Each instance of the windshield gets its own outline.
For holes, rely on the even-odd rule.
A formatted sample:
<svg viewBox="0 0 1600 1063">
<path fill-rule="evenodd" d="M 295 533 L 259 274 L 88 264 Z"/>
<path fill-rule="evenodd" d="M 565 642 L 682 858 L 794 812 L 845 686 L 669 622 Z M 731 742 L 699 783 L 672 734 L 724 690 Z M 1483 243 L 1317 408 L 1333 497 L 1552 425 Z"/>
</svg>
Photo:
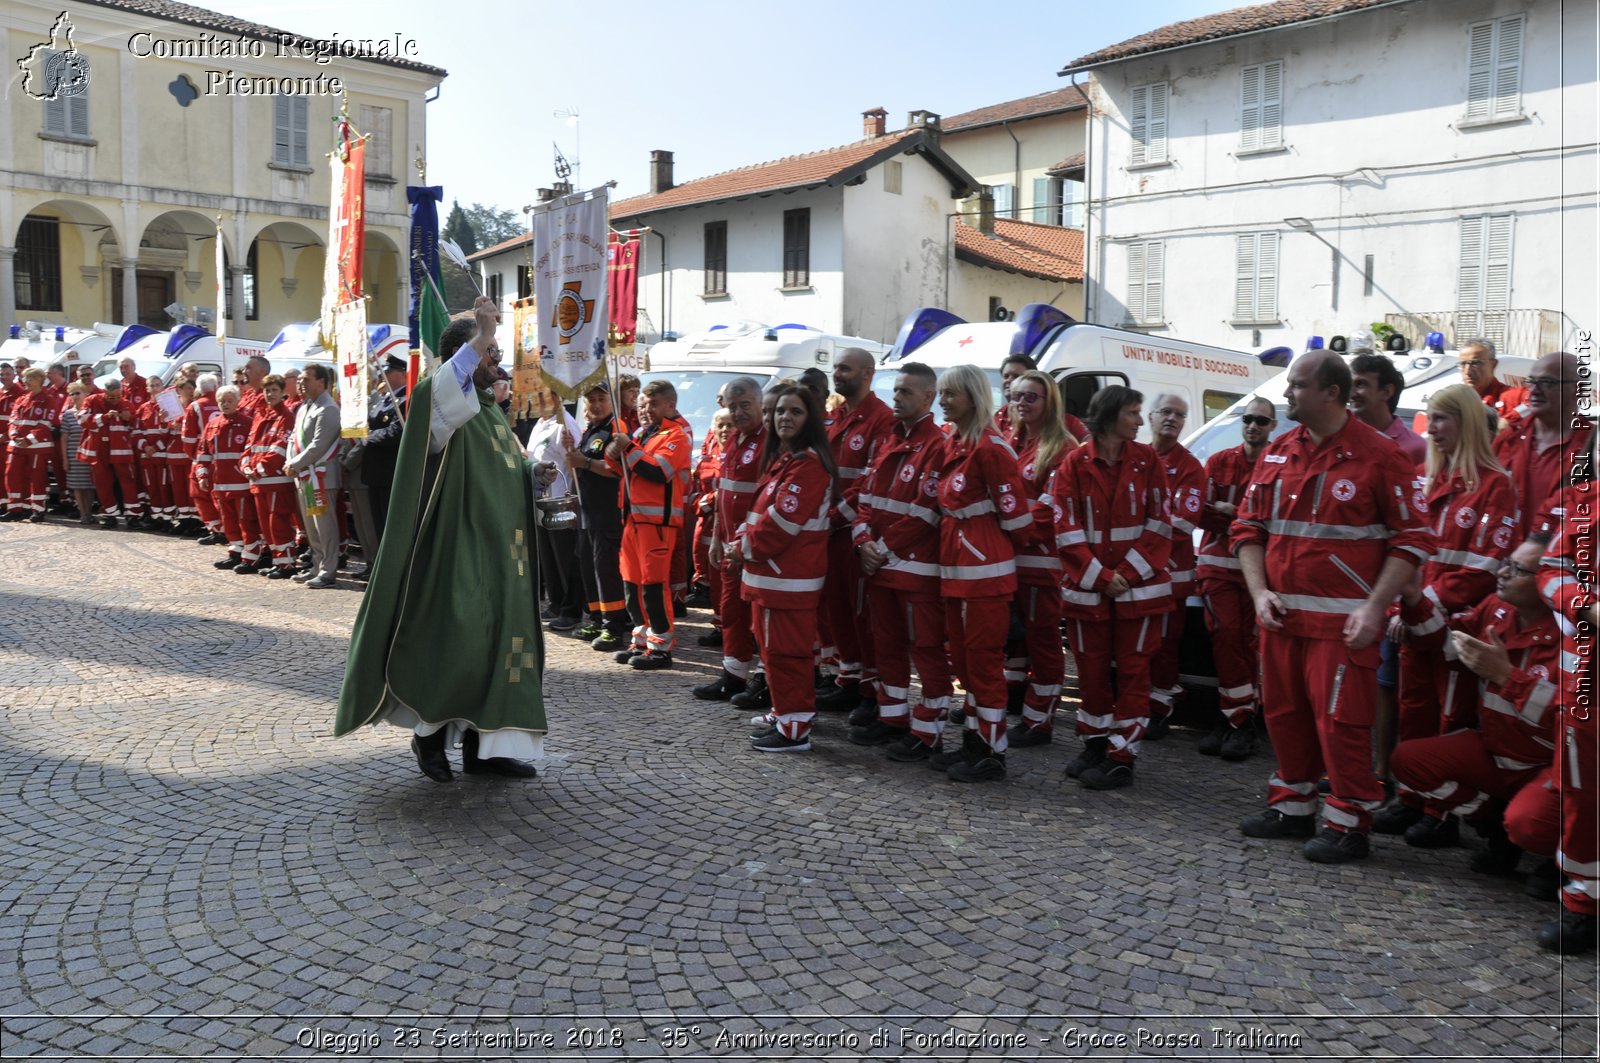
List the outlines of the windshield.
<svg viewBox="0 0 1600 1063">
<path fill-rule="evenodd" d="M 642 384 L 664 379 L 676 388 L 678 412 L 692 427 L 696 449 L 702 445 L 707 436 L 712 418 L 719 408 L 717 397 L 723 385 L 739 377 L 753 377 L 765 391 L 772 379 L 772 374 L 744 372 L 683 369 L 641 373 Z"/>
<path fill-rule="evenodd" d="M 891 408 L 894 383 L 897 376 L 894 366 L 880 364 L 877 368 L 873 379 L 872 392 Z M 991 397 L 995 413 L 1001 407 L 1002 379 L 998 370 L 983 370 L 991 383 Z M 944 424 L 940 406 L 936 398 L 932 409 L 936 424 Z"/>
<path fill-rule="evenodd" d="M 137 375 L 146 381 L 150 376 L 160 376 L 165 379 L 167 369 L 172 365 L 171 360 L 164 357 L 133 357 Z M 121 379 L 120 364 L 123 359 L 129 356 L 125 352 L 116 356 L 99 360 L 95 367 L 95 376 L 98 386 L 103 386 L 106 381 L 114 378 Z"/>
<path fill-rule="evenodd" d="M 1197 459 L 1203 463 L 1213 454 L 1240 445 L 1243 441 L 1241 419 L 1246 406 L 1242 403 L 1231 407 L 1206 425 L 1192 438 L 1184 444 Z M 1288 419 L 1285 406 L 1278 403 L 1275 407 L 1276 424 L 1270 438 L 1275 440 L 1297 424 Z M 1396 411 L 1395 416 L 1421 434 L 1418 418 L 1421 411 L 1403 404 Z"/>
</svg>

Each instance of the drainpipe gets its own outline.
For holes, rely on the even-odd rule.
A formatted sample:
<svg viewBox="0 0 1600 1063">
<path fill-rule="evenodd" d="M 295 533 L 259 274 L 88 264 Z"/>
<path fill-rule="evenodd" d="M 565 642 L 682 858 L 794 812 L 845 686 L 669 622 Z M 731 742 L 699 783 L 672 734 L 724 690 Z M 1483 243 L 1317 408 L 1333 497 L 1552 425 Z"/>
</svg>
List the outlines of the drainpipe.
<svg viewBox="0 0 1600 1063">
<path fill-rule="evenodd" d="M 1020 141 L 1011 130 L 1009 122 L 1002 122 L 1002 127 L 1014 142 L 1014 176 L 1011 219 L 1016 220 L 1020 218 L 1019 204 L 1021 192 L 1021 178 L 1022 174 Z"/>
<path fill-rule="evenodd" d="M 660 279 L 662 324 L 660 329 L 663 333 L 670 330 L 670 307 L 667 301 L 667 244 L 665 234 L 657 228 L 652 227 L 651 231 L 660 239 L 661 245 L 660 269 L 661 275 Z"/>
<path fill-rule="evenodd" d="M 1092 181 L 1093 164 L 1092 141 L 1094 115 L 1092 100 L 1077 82 L 1077 76 L 1074 72 L 1071 83 L 1082 91 L 1086 102 L 1084 165 L 1085 207 L 1083 252 L 1084 286 L 1084 315 L 1086 322 L 1094 322 L 1096 318 L 1092 308 L 1092 298 L 1096 293 L 1091 283 L 1090 264 L 1093 256 L 1091 239 L 1093 210 Z"/>
</svg>

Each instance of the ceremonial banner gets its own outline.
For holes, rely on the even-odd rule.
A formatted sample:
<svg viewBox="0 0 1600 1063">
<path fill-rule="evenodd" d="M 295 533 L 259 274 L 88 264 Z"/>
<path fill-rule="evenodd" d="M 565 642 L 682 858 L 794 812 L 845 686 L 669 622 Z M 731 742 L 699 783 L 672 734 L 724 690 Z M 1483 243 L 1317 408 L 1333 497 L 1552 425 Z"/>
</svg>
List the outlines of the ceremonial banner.
<svg viewBox="0 0 1600 1063">
<path fill-rule="evenodd" d="M 418 315 L 417 340 L 416 354 L 426 361 L 423 370 L 432 370 L 440 361 L 439 348 L 442 333 L 449 322 L 449 315 L 435 278 L 423 274 L 422 290 Z M 414 387 L 416 380 L 408 375 L 408 385 Z"/>
<path fill-rule="evenodd" d="M 366 305 L 363 299 L 337 306 L 334 311 L 333 348 L 335 354 L 341 429 L 341 437 L 363 439 L 367 436 L 368 400 L 370 382 L 369 357 L 366 327 Z"/>
<path fill-rule="evenodd" d="M 408 186 L 406 191 L 410 209 L 409 269 L 411 297 L 408 313 L 408 326 L 410 330 L 410 348 L 414 351 L 420 350 L 419 318 L 424 292 L 423 275 L 430 277 L 436 286 L 440 281 L 437 204 L 442 200 L 442 186 Z"/>
<path fill-rule="evenodd" d="M 219 214 L 216 231 L 215 264 L 216 279 L 215 322 L 215 333 L 220 345 L 225 346 L 227 295 L 229 280 L 226 267 L 226 259 L 221 219 Z"/>
<path fill-rule="evenodd" d="M 510 418 L 513 422 L 537 418 L 558 399 L 545 382 L 539 359 L 537 307 L 536 299 L 526 298 L 512 302 L 513 316 L 512 405 Z"/>
<path fill-rule="evenodd" d="M 612 346 L 632 345 L 635 341 L 637 316 L 638 267 L 639 263 L 640 242 L 636 229 L 625 233 L 611 232 L 609 237 L 608 256 L 608 305 L 610 328 L 609 340 Z"/>
<path fill-rule="evenodd" d="M 320 328 L 323 345 L 328 348 L 335 329 L 334 308 L 341 304 L 361 299 L 364 243 L 364 140 L 355 137 L 347 120 L 341 119 L 338 126 L 339 142 L 330 157 L 332 177 L 329 236 L 326 247 Z"/>
<path fill-rule="evenodd" d="M 606 292 L 609 237 L 607 188 L 603 187 L 554 201 L 533 212 L 534 295 L 539 311 L 536 318 L 539 362 L 546 384 L 565 400 L 575 400 L 594 383 L 605 377 L 608 319 Z"/>
</svg>

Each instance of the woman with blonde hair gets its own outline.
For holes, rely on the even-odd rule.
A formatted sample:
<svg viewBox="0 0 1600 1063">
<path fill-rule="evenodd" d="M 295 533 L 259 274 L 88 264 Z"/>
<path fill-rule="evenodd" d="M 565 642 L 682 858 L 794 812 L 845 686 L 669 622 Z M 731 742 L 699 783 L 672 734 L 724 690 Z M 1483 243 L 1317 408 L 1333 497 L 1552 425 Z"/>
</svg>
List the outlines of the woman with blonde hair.
<svg viewBox="0 0 1600 1063">
<path fill-rule="evenodd" d="M 1052 739 L 1054 715 L 1064 675 L 1064 654 L 1060 631 L 1062 562 L 1052 534 L 1037 536 L 1034 541 L 1019 549 L 1016 558 L 1018 585 L 1011 607 L 1023 636 L 1006 646 L 1005 675 L 1008 685 L 1008 707 L 1019 706 L 1023 719 L 1008 732 L 1008 745 L 1027 746 L 1046 744 Z M 1029 369 L 1013 379 L 1008 389 L 1009 423 L 1027 498 L 1055 510 L 1044 488 L 1064 454 L 1079 444 L 1064 426 L 1059 390 L 1048 374 Z"/>
<path fill-rule="evenodd" d="M 1016 549 L 1028 544 L 1035 534 L 1033 510 L 1014 451 L 995 430 L 989 377 L 974 365 L 950 367 L 938 379 L 938 399 L 950 433 L 938 472 L 937 500 L 941 514 L 939 563 L 951 668 L 966 690 L 965 728 L 960 749 L 950 755 L 939 750 L 929 756 L 929 764 L 957 781 L 978 782 L 1004 779 L 1006 750 L 1004 650 L 1011 601 L 1017 589 Z"/>
<path fill-rule="evenodd" d="M 1499 568 L 1517 544 L 1518 501 L 1512 481 L 1493 454 L 1490 421 L 1494 416 L 1471 386 L 1458 383 L 1433 394 L 1428 401 L 1426 434 L 1430 442 L 1410 504 L 1426 510 L 1438 541 L 1436 553 L 1417 573 L 1424 595 L 1438 602 L 1447 616 L 1466 610 L 1494 592 Z M 1476 679 L 1449 661 L 1415 649 L 1407 642 L 1401 645 L 1397 741 L 1429 737 L 1476 724 Z M 1428 807 L 1419 794 L 1402 789 L 1398 800 L 1373 818 L 1374 832 L 1404 835 L 1408 843 L 1425 849 L 1453 845 L 1460 834 L 1456 820 Z M 1385 761 L 1392 742 L 1379 735 L 1379 749 Z"/>
</svg>

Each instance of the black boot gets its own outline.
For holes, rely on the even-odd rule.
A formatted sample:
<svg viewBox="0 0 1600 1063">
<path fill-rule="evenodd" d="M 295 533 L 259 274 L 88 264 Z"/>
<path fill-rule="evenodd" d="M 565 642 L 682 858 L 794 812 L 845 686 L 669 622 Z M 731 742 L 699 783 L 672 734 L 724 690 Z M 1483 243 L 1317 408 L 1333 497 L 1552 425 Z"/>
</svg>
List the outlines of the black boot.
<svg viewBox="0 0 1600 1063">
<path fill-rule="evenodd" d="M 744 711 L 764 711 L 772 709 L 772 698 L 767 683 L 765 673 L 757 673 L 749 679 L 745 691 L 731 695 L 730 702 L 734 707 Z"/>
<path fill-rule="evenodd" d="M 1085 740 L 1084 747 L 1075 760 L 1071 762 L 1065 770 L 1065 776 L 1076 779 L 1086 770 L 1102 762 L 1106 757 L 1109 745 L 1109 739 L 1104 737 L 1093 737 Z"/>
<path fill-rule="evenodd" d="M 424 737 L 414 735 L 411 744 L 412 749 L 416 756 L 419 768 L 425 776 L 437 782 L 450 782 L 454 778 L 445 751 L 449 727 L 443 727 L 431 735 Z"/>
<path fill-rule="evenodd" d="M 746 680 L 734 676 L 725 669 L 717 679 L 709 683 L 693 687 L 691 693 L 696 699 L 712 701 L 725 701 L 745 691 L 748 685 Z"/>
<path fill-rule="evenodd" d="M 468 729 L 462 739 L 462 769 L 465 774 L 490 774 L 514 778 L 533 778 L 537 776 L 536 768 L 532 765 L 507 757 L 482 758 L 478 757 L 479 743 L 479 735 L 476 730 Z"/>
</svg>

